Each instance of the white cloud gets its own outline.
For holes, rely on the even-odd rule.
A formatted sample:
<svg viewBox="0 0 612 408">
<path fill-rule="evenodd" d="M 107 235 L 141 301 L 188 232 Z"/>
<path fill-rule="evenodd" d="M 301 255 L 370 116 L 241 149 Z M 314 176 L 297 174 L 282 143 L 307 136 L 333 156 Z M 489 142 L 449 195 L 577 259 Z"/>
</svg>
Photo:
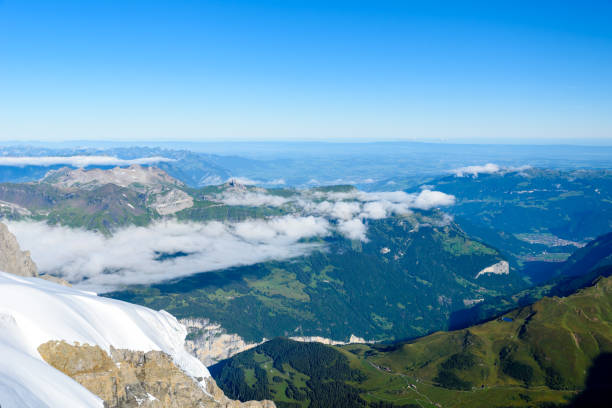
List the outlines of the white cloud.
<svg viewBox="0 0 612 408">
<path fill-rule="evenodd" d="M 340 221 L 338 225 L 338 229 L 340 233 L 350 239 L 355 240 L 367 241 L 366 235 L 367 231 L 367 228 L 361 220 L 357 218 L 352 219 Z"/>
<path fill-rule="evenodd" d="M 373 202 L 364 203 L 362 217 L 366 218 L 375 219 L 381 219 L 387 217 L 388 207 L 385 203 L 378 201 Z"/>
<path fill-rule="evenodd" d="M 268 206 L 279 207 L 287 203 L 292 200 L 286 197 L 274 195 L 261 191 L 250 191 L 246 190 L 242 191 L 227 190 L 220 194 L 215 199 L 225 204 L 235 206 L 239 205 L 248 206 Z"/>
<path fill-rule="evenodd" d="M 279 179 L 275 179 L 267 181 L 263 184 L 270 185 L 285 185 L 286 183 L 286 181 L 282 178 L 277 178 Z"/>
<path fill-rule="evenodd" d="M 27 166 L 40 166 L 69 165 L 74 167 L 101 166 L 127 166 L 135 164 L 142 165 L 149 165 L 164 162 L 170 162 L 175 160 L 158 156 L 133 159 L 122 159 L 112 156 L 42 156 L 38 157 L 30 156 L 22 156 L 18 157 L 12 156 L 0 156 L 0 166 L 16 166 L 20 167 Z"/>
<path fill-rule="evenodd" d="M 228 224 L 217 222 L 203 223 L 184 223 L 170 221 L 154 224 L 148 227 L 130 227 L 116 231 L 111 238 L 94 232 L 32 222 L 6 222 L 9 228 L 16 236 L 22 248 L 27 248 L 42 273 L 52 273 L 63 277 L 80 288 L 97 291 L 108 291 L 127 284 L 152 283 L 188 275 L 235 266 L 252 264 L 273 259 L 287 259 L 307 253 L 318 246 L 297 242 L 302 238 L 328 235 L 331 227 L 325 219 L 313 217 L 285 216 L 268 219 Z M 172 254 L 182 252 L 190 255 L 161 261 L 156 260 L 160 253 Z"/>
<path fill-rule="evenodd" d="M 422 190 L 415 198 L 413 204 L 413 208 L 428 210 L 432 208 L 444 206 L 449 206 L 454 205 L 455 201 L 455 197 L 438 191 Z"/>
<path fill-rule="evenodd" d="M 450 171 L 458 177 L 464 177 L 470 175 L 476 178 L 480 174 L 492 174 L 500 171 L 502 169 L 498 165 L 491 163 L 487 163 L 489 164 L 482 165 L 468 166 L 455 169 Z"/>
<path fill-rule="evenodd" d="M 408 215 L 415 209 L 427 209 L 453 205 L 456 197 L 438 191 L 422 190 L 417 193 L 391 192 L 366 193 L 356 189 L 346 192 L 297 191 L 291 196 L 276 196 L 256 188 L 245 189 L 237 187 L 228 189 L 215 198 L 229 205 L 264 206 L 285 206 L 295 214 L 231 223 L 227 222 L 189 223 L 166 221 L 143 227 L 134 226 L 117 230 L 110 238 L 95 232 L 31 222 L 8 222 L 9 229 L 16 235 L 23 249 L 29 249 L 41 272 L 57 274 L 85 289 L 107 292 L 122 285 L 157 282 L 203 272 L 256 263 L 268 260 L 282 260 L 305 254 L 319 245 L 300 242 L 305 238 L 326 236 L 335 231 L 349 239 L 367 242 L 367 219 L 381 219 L 394 214 Z M 189 254 L 162 261 L 156 259 L 160 253 L 171 254 L 179 252 Z M 432 215 L 428 223 L 450 223 L 450 217 L 439 221 L 437 215 Z"/>
<path fill-rule="evenodd" d="M 288 239 L 295 241 L 305 238 L 315 236 L 323 236 L 328 234 L 330 226 L 328 221 L 321 218 L 311 216 L 305 217 L 285 216 L 283 217 L 277 217 L 266 220 L 259 219 L 240 222 L 234 226 L 234 230 L 237 235 L 246 240 L 253 242 L 264 243 L 271 242 L 280 236 L 284 236 Z"/>
<path fill-rule="evenodd" d="M 352 202 L 339 201 L 332 204 L 329 213 L 332 217 L 337 219 L 348 220 L 354 217 L 354 215 L 360 212 L 361 208 L 360 203 Z"/>
<path fill-rule="evenodd" d="M 290 196 L 277 196 L 269 194 L 264 190 L 227 190 L 216 198 L 227 205 L 272 206 L 278 207 L 286 205 L 298 210 L 304 215 L 311 215 L 337 221 L 339 226 L 343 225 L 342 221 L 346 222 L 356 219 L 360 222 L 360 230 L 367 227 L 359 220 L 364 219 L 380 219 L 388 217 L 394 214 L 401 215 L 408 215 L 415 209 L 429 210 L 433 208 L 449 206 L 455 204 L 455 197 L 442 192 L 425 189 L 417 193 L 407 193 L 402 191 L 369 193 L 355 189 L 343 192 L 303 191 Z M 355 237 L 365 237 L 365 233 L 353 233 L 358 224 L 355 222 L 337 230 L 351 240 Z"/>
<path fill-rule="evenodd" d="M 330 201 L 324 201 L 314 208 L 335 218 L 342 219 L 348 219 L 350 214 L 349 209 L 350 208 L 353 214 L 359 212 L 356 205 L 362 205 L 363 212 L 362 217 L 377 219 L 383 218 L 392 214 L 409 214 L 411 209 L 422 209 L 427 210 L 432 208 L 449 206 L 455 204 L 455 196 L 436 191 L 426 190 L 415 193 L 407 193 L 402 191 L 386 192 L 365 192 L 358 190 L 354 190 L 347 192 L 335 192 L 323 193 L 319 192 L 315 193 L 315 197 L 325 197 Z M 351 204 L 351 207 L 344 206 L 338 207 L 339 203 Z M 382 215 L 382 209 L 385 209 L 385 216 Z M 341 201 L 343 200 L 355 200 L 353 201 Z M 325 202 L 330 204 L 323 205 Z"/>
<path fill-rule="evenodd" d="M 521 172 L 527 170 L 532 166 L 526 165 L 516 167 L 510 166 L 506 167 L 502 167 L 496 164 L 488 163 L 484 165 L 479 165 L 463 167 L 451 170 L 450 173 L 454 173 L 456 177 L 465 177 L 467 176 L 478 177 L 479 174 L 492 174 L 500 172 Z"/>
</svg>

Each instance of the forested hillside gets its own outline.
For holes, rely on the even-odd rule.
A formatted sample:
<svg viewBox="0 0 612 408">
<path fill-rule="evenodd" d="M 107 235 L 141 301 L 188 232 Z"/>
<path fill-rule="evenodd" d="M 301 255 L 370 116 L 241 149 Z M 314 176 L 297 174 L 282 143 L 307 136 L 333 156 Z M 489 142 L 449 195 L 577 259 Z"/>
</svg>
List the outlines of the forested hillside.
<svg viewBox="0 0 612 408">
<path fill-rule="evenodd" d="M 173 282 L 133 288 L 109 294 L 113 297 L 168 311 L 179 317 L 213 317 L 229 331 L 252 341 L 279 336 L 317 335 L 338 340 L 347 340 L 352 335 L 371 340 L 392 340 L 418 336 L 447 327 L 451 313 L 490 296 L 512 293 L 524 287 L 524 283 L 514 271 L 504 274 L 483 274 L 477 277 L 480 270 L 504 260 L 496 250 L 470 238 L 453 224 L 442 226 L 429 225 L 403 217 L 369 221 L 367 243 L 336 236 L 323 239 L 324 247 L 308 255 L 285 261 L 273 261 L 216 272 L 205 273 Z"/>
<path fill-rule="evenodd" d="M 612 278 L 596 278 L 590 286 L 566 297 L 545 298 L 529 306 L 514 310 L 492 321 L 458 331 L 437 333 L 409 342 L 390 345 L 350 345 L 339 347 L 298 343 L 284 339 L 276 339 L 211 367 L 211 373 L 224 391 L 235 398 L 271 398 L 281 407 L 333 407 L 339 395 L 352 406 L 455 407 L 562 407 L 574 400 L 579 402 L 589 398 L 593 403 L 591 385 L 609 381 L 603 366 L 612 352 Z"/>
</svg>

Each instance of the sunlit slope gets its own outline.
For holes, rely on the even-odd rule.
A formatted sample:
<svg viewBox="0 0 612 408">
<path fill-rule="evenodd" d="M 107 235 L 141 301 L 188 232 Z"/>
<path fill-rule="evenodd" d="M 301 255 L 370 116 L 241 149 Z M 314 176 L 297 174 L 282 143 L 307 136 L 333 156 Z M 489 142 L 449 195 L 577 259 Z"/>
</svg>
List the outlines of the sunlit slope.
<svg viewBox="0 0 612 408">
<path fill-rule="evenodd" d="M 466 329 L 452 332 L 438 332 L 411 342 L 387 346 L 350 345 L 341 347 L 317 345 L 300 345 L 288 340 L 277 339 L 211 367 L 211 372 L 225 392 L 235 397 L 255 395 L 274 399 L 280 407 L 336 406 L 335 398 L 341 394 L 352 406 L 491 407 L 514 407 L 563 406 L 583 389 L 592 362 L 603 353 L 612 353 L 612 278 L 599 278 L 591 286 L 565 298 L 545 298 L 532 305 L 515 310 L 498 319 Z M 320 396 L 323 402 L 312 403 L 314 396 Z"/>
<path fill-rule="evenodd" d="M 486 320 L 518 306 L 532 303 L 545 296 L 566 296 L 581 288 L 589 285 L 598 276 L 612 276 L 612 232 L 601 236 L 590 242 L 585 246 L 575 251 L 565 262 L 555 264 L 546 271 L 553 278 L 541 284 L 523 290 L 510 296 L 503 296 L 491 298 L 471 308 L 454 313 L 451 319 L 451 328 L 462 328 Z"/>
</svg>

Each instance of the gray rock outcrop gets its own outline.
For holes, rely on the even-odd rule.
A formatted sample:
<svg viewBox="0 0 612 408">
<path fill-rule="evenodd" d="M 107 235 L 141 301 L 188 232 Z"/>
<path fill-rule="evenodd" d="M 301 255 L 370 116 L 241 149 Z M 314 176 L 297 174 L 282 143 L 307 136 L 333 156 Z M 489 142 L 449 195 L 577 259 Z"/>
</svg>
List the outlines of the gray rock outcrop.
<svg viewBox="0 0 612 408">
<path fill-rule="evenodd" d="M 37 267 L 33 260 L 31 259 L 29 251 L 22 251 L 15 236 L 10 232 L 5 224 L 0 223 L 0 270 L 9 273 L 21 276 L 30 277 L 37 277 L 38 275 Z"/>
</svg>

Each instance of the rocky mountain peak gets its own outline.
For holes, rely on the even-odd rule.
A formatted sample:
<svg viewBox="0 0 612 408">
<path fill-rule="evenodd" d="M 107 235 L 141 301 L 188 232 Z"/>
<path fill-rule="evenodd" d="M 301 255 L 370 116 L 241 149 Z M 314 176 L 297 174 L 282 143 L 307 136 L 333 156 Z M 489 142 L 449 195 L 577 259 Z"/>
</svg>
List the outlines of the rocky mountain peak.
<svg viewBox="0 0 612 408">
<path fill-rule="evenodd" d="M 38 275 L 37 267 L 33 260 L 31 259 L 29 251 L 22 251 L 15 236 L 10 232 L 5 224 L 0 223 L 0 270 L 16 275 L 28 277 L 37 277 Z"/>
<path fill-rule="evenodd" d="M 147 352 L 110 348 L 110 353 L 105 352 L 101 347 L 84 344 L 69 344 L 64 341 L 50 341 L 39 346 L 38 351 L 45 361 L 75 380 L 94 394 L 103 399 L 105 408 L 130 408 L 134 407 L 165 408 L 275 408 L 273 401 L 251 401 L 244 403 L 227 398 L 210 376 L 204 379 L 193 379 L 176 366 L 169 355 L 161 351 L 151 351 Z M 205 387 L 200 386 L 199 380 L 204 380 Z"/>
<path fill-rule="evenodd" d="M 56 170 L 49 171 L 41 181 L 43 183 L 47 183 L 63 190 L 88 189 L 94 189 L 103 185 L 112 184 L 122 187 L 128 187 L 139 191 L 160 190 L 165 186 L 181 186 L 184 184 L 170 176 L 164 171 L 155 167 L 146 167 L 138 165 L 132 165 L 128 167 L 117 167 L 110 169 L 85 169 L 81 168 L 77 169 L 73 169 L 66 167 Z"/>
</svg>

